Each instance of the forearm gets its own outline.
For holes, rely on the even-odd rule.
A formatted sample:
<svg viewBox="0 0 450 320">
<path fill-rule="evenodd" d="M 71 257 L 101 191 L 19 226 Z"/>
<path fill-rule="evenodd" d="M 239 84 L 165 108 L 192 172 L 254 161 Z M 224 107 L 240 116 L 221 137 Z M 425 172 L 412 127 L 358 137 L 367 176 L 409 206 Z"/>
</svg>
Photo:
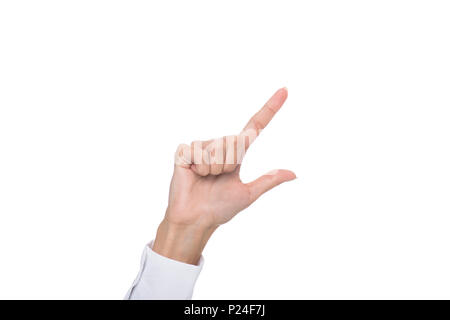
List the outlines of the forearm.
<svg viewBox="0 0 450 320">
<path fill-rule="evenodd" d="M 159 226 L 153 247 L 153 251 L 161 255 L 174 260 L 190 264 L 196 265 L 208 240 L 217 227 L 211 227 L 198 224 L 182 224 L 171 222 L 165 218 Z"/>
<path fill-rule="evenodd" d="M 168 209 L 165 217 L 158 228 L 155 240 L 145 248 L 141 264 L 141 269 L 132 287 L 127 294 L 126 299 L 190 299 L 197 278 L 202 268 L 203 262 L 201 255 L 206 244 L 211 235 L 217 227 L 211 227 L 206 224 L 197 223 L 193 221 L 189 223 L 176 223 L 166 216 L 171 213 Z"/>
</svg>

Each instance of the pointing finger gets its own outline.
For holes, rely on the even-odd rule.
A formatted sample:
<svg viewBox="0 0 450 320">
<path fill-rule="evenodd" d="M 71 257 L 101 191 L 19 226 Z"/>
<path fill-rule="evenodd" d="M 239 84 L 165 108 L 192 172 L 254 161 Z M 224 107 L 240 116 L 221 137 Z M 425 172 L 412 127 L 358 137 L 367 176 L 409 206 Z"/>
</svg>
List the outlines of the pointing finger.
<svg viewBox="0 0 450 320">
<path fill-rule="evenodd" d="M 275 93 L 257 113 L 252 117 L 243 130 L 242 134 L 249 135 L 253 136 L 253 140 L 251 137 L 249 143 L 250 145 L 256 137 L 268 124 L 284 103 L 287 98 L 288 94 L 287 88 L 282 88 L 275 92 Z"/>
</svg>

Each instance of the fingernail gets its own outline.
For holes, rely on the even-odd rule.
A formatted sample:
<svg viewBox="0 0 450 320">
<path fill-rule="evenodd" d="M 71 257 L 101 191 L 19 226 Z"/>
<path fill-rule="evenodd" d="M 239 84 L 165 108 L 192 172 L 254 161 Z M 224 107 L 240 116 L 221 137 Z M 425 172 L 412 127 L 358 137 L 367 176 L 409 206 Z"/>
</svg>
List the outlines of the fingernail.
<svg viewBox="0 0 450 320">
<path fill-rule="evenodd" d="M 277 174 L 279 170 L 277 169 L 273 170 L 272 170 L 266 173 L 265 175 L 276 175 Z"/>
</svg>

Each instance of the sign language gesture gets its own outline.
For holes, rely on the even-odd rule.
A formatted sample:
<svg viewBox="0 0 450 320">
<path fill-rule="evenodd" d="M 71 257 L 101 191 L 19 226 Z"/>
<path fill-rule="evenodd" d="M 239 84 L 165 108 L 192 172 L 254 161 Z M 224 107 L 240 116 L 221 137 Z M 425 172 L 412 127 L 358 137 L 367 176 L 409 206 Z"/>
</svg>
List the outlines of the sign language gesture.
<svg viewBox="0 0 450 320">
<path fill-rule="evenodd" d="M 207 141 L 196 141 L 188 145 L 183 144 L 179 146 L 175 154 L 175 165 L 169 193 L 169 202 L 165 217 L 159 227 L 153 247 L 154 251 L 167 257 L 190 264 L 196 264 L 206 243 L 211 235 L 218 226 L 230 220 L 238 213 L 249 206 L 264 193 L 281 183 L 295 179 L 295 175 L 292 171 L 284 170 L 274 170 L 249 183 L 244 183 L 240 180 L 239 173 L 242 160 L 248 148 L 279 110 L 287 98 L 287 89 L 283 88 L 278 90 L 250 120 L 239 135 L 229 136 Z"/>
</svg>

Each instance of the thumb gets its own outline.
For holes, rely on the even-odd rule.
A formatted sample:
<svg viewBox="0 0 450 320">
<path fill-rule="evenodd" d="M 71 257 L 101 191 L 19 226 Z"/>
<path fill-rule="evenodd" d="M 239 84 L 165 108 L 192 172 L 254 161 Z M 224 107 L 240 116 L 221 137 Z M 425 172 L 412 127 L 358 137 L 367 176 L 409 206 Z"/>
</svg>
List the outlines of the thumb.
<svg viewBox="0 0 450 320">
<path fill-rule="evenodd" d="M 285 182 L 290 181 L 296 178 L 295 173 L 291 171 L 279 169 L 280 170 L 274 170 L 267 173 L 252 182 L 248 183 L 247 185 L 250 191 L 251 199 L 252 203 L 254 201 L 266 192 L 278 185 Z"/>
</svg>

